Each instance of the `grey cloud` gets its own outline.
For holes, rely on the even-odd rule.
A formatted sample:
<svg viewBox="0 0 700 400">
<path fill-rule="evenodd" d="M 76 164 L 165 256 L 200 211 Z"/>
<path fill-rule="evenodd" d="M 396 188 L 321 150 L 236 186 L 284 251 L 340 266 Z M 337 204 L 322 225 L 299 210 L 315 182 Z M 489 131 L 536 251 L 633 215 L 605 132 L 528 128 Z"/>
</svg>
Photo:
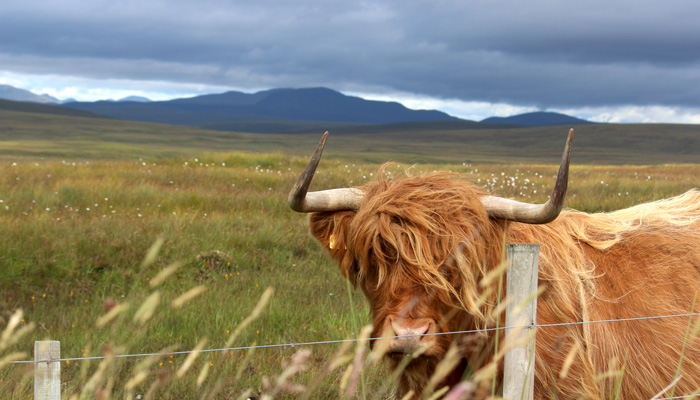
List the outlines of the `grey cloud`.
<svg viewBox="0 0 700 400">
<path fill-rule="evenodd" d="M 700 26 L 695 20 L 700 13 L 700 3 L 684 1 L 649 1 L 531 2 L 513 1 L 473 2 L 449 1 L 320 2 L 311 0 L 238 2 L 225 0 L 140 2 L 74 1 L 53 2 L 26 0 L 0 9 L 0 68 L 22 72 L 68 74 L 93 77 L 144 80 L 167 80 L 244 88 L 308 86 L 324 85 L 339 89 L 384 88 L 388 91 L 413 92 L 434 97 L 509 103 L 528 106 L 555 107 L 632 104 L 697 105 L 696 87 L 700 87 Z"/>
</svg>

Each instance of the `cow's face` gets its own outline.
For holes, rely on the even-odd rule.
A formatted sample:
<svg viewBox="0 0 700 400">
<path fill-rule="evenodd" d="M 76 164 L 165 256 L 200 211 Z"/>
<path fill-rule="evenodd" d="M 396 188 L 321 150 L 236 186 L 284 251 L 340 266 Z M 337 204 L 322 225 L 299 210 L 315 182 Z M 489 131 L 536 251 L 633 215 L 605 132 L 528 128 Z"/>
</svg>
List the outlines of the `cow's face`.
<svg viewBox="0 0 700 400">
<path fill-rule="evenodd" d="M 386 249 L 386 243 L 382 243 L 383 249 L 378 252 L 371 248 L 367 257 L 357 257 L 358 248 L 348 241 L 349 229 L 355 215 L 354 211 L 341 213 L 317 213 L 311 215 L 311 230 L 313 235 L 340 264 L 342 274 L 362 290 L 368 300 L 373 320 L 373 328 L 372 337 L 391 336 L 405 336 L 392 339 L 388 350 L 391 355 L 398 356 L 420 350 L 427 356 L 438 356 L 444 353 L 449 346 L 449 337 L 441 335 L 419 336 L 414 335 L 433 334 L 446 331 L 446 317 L 452 308 L 449 302 L 440 301 L 435 289 L 424 285 L 411 278 L 418 271 L 411 271 L 413 266 L 399 259 L 391 263 L 388 268 L 381 255 L 396 254 L 396 250 Z"/>
<path fill-rule="evenodd" d="M 311 233 L 339 264 L 343 275 L 362 289 L 369 302 L 373 320 L 373 337 L 392 336 L 388 351 L 393 358 L 420 351 L 426 357 L 441 357 L 448 349 L 454 337 L 442 333 L 474 328 L 478 318 L 483 318 L 480 306 L 478 282 L 486 267 L 484 261 L 489 238 L 484 238 L 484 232 L 491 236 L 490 228 L 492 224 L 477 195 L 470 196 L 464 191 L 436 190 L 435 185 L 452 185 L 453 181 L 445 177 L 434 177 L 426 187 L 417 186 L 418 181 L 425 183 L 425 178 L 417 178 L 392 185 L 387 185 L 380 190 L 373 188 L 366 188 L 371 197 L 361 210 L 313 213 L 310 218 Z M 416 202 L 415 195 L 425 196 L 434 193 L 434 198 Z M 460 207 L 456 207 L 449 202 L 459 203 Z"/>
</svg>

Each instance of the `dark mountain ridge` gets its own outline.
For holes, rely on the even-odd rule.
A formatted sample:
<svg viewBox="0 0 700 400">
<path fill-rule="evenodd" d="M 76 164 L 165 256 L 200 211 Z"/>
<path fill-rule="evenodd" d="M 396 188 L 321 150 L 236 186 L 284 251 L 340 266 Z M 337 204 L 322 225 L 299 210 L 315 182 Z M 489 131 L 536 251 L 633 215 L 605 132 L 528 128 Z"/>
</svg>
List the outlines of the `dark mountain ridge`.
<svg viewBox="0 0 700 400">
<path fill-rule="evenodd" d="M 167 101 L 156 101 L 147 103 L 135 102 L 111 102 L 103 101 L 92 103 L 83 102 L 69 103 L 64 106 L 109 116 L 136 121 L 198 126 L 245 121 L 249 122 L 278 121 L 303 121 L 370 124 L 376 124 L 419 121 L 447 121 L 459 119 L 442 112 L 433 110 L 411 110 L 396 102 L 373 101 L 345 95 L 327 88 L 307 88 L 305 89 L 276 89 L 249 94 L 235 91 Z"/>
<path fill-rule="evenodd" d="M 549 112 L 528 113 L 505 118 L 494 117 L 478 122 L 460 119 L 436 110 L 416 110 L 410 109 L 397 102 L 367 100 L 359 97 L 349 96 L 328 88 L 317 87 L 299 89 L 281 88 L 249 93 L 235 91 L 162 101 L 150 101 L 146 98 L 131 96 L 118 100 L 107 100 L 92 102 L 65 102 L 61 105 L 68 109 L 86 111 L 97 115 L 128 120 L 190 126 L 216 130 L 262 133 L 300 132 L 322 129 L 340 130 L 348 132 L 360 131 L 369 132 L 383 129 L 374 127 L 389 124 L 403 125 L 408 128 L 414 124 L 424 129 L 431 125 L 441 130 L 450 124 L 477 129 L 512 128 L 531 126 L 576 125 L 587 124 L 591 122 L 561 114 Z M 19 93 L 24 96 L 22 101 L 51 101 L 46 98 L 5 85 L 4 93 L 15 96 Z M 0 99 L 4 91 L 0 90 Z"/>
</svg>

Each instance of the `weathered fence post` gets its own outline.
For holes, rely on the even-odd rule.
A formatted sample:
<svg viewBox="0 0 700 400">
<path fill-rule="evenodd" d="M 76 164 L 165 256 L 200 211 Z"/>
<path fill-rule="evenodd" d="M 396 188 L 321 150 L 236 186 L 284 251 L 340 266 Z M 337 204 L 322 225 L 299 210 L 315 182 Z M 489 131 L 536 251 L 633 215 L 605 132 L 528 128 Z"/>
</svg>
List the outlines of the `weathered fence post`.
<svg viewBox="0 0 700 400">
<path fill-rule="evenodd" d="M 34 366 L 34 400 L 60 400 L 60 361 L 50 361 L 60 359 L 60 341 L 35 341 L 34 354 L 35 365 Z"/>
<path fill-rule="evenodd" d="M 507 244 L 507 258 L 510 264 L 507 274 L 507 297 L 509 301 L 506 311 L 506 326 L 536 326 L 536 317 L 538 278 L 539 244 Z M 504 381 L 503 394 L 504 398 L 514 400 L 533 400 L 534 388 L 535 356 L 535 334 L 529 329 L 522 329 L 514 336 L 509 337 L 518 344 L 506 353 L 504 360 Z"/>
</svg>

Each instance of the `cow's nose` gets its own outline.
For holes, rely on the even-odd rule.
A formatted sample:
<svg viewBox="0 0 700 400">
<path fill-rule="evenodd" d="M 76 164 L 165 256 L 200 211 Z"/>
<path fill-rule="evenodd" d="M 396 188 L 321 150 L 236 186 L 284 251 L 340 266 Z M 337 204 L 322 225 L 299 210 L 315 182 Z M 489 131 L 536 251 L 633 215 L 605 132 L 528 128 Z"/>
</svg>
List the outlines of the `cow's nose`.
<svg viewBox="0 0 700 400">
<path fill-rule="evenodd" d="M 394 332 L 390 347 L 390 352 L 405 353 L 410 353 L 414 352 L 422 347 L 429 347 L 434 341 L 434 336 L 420 336 L 423 335 L 436 333 L 436 325 L 434 320 L 429 318 L 421 318 L 417 319 L 409 318 L 388 318 L 388 324 Z"/>
</svg>

